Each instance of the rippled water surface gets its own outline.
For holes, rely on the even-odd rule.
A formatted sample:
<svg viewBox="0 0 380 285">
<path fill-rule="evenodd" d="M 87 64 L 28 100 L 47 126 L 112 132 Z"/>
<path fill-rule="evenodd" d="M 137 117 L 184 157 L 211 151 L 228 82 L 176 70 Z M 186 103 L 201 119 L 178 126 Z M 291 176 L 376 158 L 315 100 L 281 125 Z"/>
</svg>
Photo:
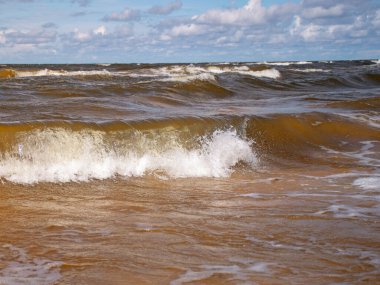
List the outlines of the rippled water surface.
<svg viewBox="0 0 380 285">
<path fill-rule="evenodd" d="M 380 68 L 378 60 L 357 61 L 144 65 L 8 65 L 0 68 L 0 284 L 378 284 L 380 280 Z"/>
</svg>

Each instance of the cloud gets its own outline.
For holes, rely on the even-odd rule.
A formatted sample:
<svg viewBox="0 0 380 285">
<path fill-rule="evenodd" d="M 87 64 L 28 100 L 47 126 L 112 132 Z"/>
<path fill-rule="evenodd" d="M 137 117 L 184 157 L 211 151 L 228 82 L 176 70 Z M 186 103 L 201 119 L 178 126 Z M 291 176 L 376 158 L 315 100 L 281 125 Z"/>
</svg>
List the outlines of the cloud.
<svg viewBox="0 0 380 285">
<path fill-rule="evenodd" d="M 300 5 L 289 3 L 278 5 L 273 5 L 267 8 L 262 5 L 261 0 L 249 0 L 242 8 L 218 9 L 212 9 L 200 15 L 193 16 L 192 20 L 199 23 L 217 25 L 242 26 L 263 25 L 274 19 L 276 20 L 285 18 L 289 12 L 297 12 Z"/>
<path fill-rule="evenodd" d="M 5 44 L 6 42 L 6 38 L 5 31 L 1 30 L 0 31 L 0 44 Z"/>
<path fill-rule="evenodd" d="M 157 5 L 152 7 L 147 11 L 150 13 L 155 14 L 166 15 L 171 13 L 176 10 L 180 9 L 182 6 L 182 2 L 181 0 L 177 0 L 175 1 L 170 3 L 165 6 L 161 6 Z"/>
<path fill-rule="evenodd" d="M 125 10 L 120 13 L 114 12 L 110 15 L 105 16 L 103 19 L 103 21 L 136 21 L 140 20 L 140 11 L 127 8 Z"/>
<path fill-rule="evenodd" d="M 34 2 L 34 0 L 14 0 L 10 1 L 8 0 L 0 0 L 0 3 L 13 2 L 22 2 L 27 3 Z"/>
<path fill-rule="evenodd" d="M 70 14 L 71 17 L 79 17 L 84 16 L 88 13 L 87 12 L 81 11 L 79 12 L 78 12 Z"/>
<path fill-rule="evenodd" d="M 80 29 L 76 28 L 74 30 L 71 34 L 70 38 L 75 41 L 78 42 L 88 42 L 92 40 L 96 37 L 101 37 L 106 35 L 106 29 L 104 25 L 102 25 L 96 28 L 91 31 L 81 31 Z"/>
<path fill-rule="evenodd" d="M 327 8 L 321 7 L 323 6 L 318 6 L 310 8 L 305 9 L 302 13 L 303 17 L 310 19 L 325 17 L 333 17 L 342 16 L 344 12 L 344 5 L 340 4 Z"/>
<path fill-rule="evenodd" d="M 2 28 L 0 31 L 0 44 L 5 45 L 9 47 L 15 47 L 19 45 L 38 45 L 52 43 L 56 42 L 57 36 L 58 35 L 56 31 L 51 29 L 42 29 L 40 28 L 28 30 L 19 30 L 6 28 Z"/>
<path fill-rule="evenodd" d="M 336 56 L 342 58 L 344 54 L 357 55 L 359 51 L 378 50 L 380 30 L 380 2 L 371 0 L 347 0 L 338 2 L 334 0 L 300 0 L 276 1 L 284 4 L 269 4 L 259 0 L 227 1 L 230 6 L 224 8 L 218 1 L 208 3 L 214 8 L 202 10 L 198 4 L 196 13 L 189 14 L 196 5 L 189 2 L 189 9 L 181 11 L 181 17 L 171 16 L 159 17 L 151 15 L 167 15 L 182 7 L 182 0 L 165 0 L 159 5 L 143 10 L 136 10 L 137 6 L 114 8 L 113 13 L 105 14 L 99 25 L 98 5 L 91 11 L 84 11 L 79 7 L 69 16 L 76 17 L 86 15 L 86 24 L 81 24 L 81 18 L 75 19 L 76 29 L 71 26 L 63 25 L 54 16 L 41 18 L 41 22 L 31 22 L 30 27 L 24 27 L 22 22 L 5 22 L 6 27 L 0 28 L 0 55 L 14 54 L 14 58 L 18 58 L 17 52 L 25 53 L 23 58 L 28 59 L 27 51 L 35 49 L 34 54 L 38 50 L 55 51 L 69 59 L 76 57 L 81 61 L 94 55 L 108 55 L 115 61 L 128 60 L 129 52 L 134 51 L 131 60 L 154 61 L 167 60 L 171 61 L 187 59 L 200 60 L 230 59 L 234 60 L 266 58 L 265 59 L 286 60 L 290 58 L 326 56 L 332 58 Z M 66 4 L 88 5 L 89 1 L 65 0 Z M 39 5 L 28 5 L 32 14 Z M 8 0 L 0 0 L 0 3 L 8 3 Z M 139 24 L 132 23 L 144 18 Z M 57 1 L 48 1 L 52 5 Z"/>
<path fill-rule="evenodd" d="M 184 35 L 186 36 L 197 35 L 205 33 L 205 27 L 201 25 L 195 24 L 189 24 L 187 25 L 181 25 L 173 27 L 172 31 L 171 29 L 171 34 L 174 36 L 180 36 Z"/>
<path fill-rule="evenodd" d="M 90 4 L 91 0 L 71 0 L 72 3 L 75 3 L 81 6 L 82 7 L 88 6 Z"/>
<path fill-rule="evenodd" d="M 44 23 L 41 27 L 46 29 L 53 28 L 57 28 L 57 25 L 55 23 L 51 22 L 46 22 L 48 23 Z"/>
<path fill-rule="evenodd" d="M 104 36 L 106 33 L 106 29 L 104 25 L 102 25 L 97 28 L 93 30 L 93 33 L 96 35 L 100 35 Z"/>
<path fill-rule="evenodd" d="M 211 10 L 203 14 L 195 16 L 192 19 L 200 23 L 216 24 L 227 25 L 242 25 L 261 24 L 265 22 L 267 17 L 266 10 L 261 4 L 261 0 L 250 0 L 244 7 L 236 9 L 217 9 Z"/>
<path fill-rule="evenodd" d="M 376 28 L 380 28 L 380 9 L 378 10 L 377 10 L 375 15 L 372 21 L 372 23 Z"/>
</svg>

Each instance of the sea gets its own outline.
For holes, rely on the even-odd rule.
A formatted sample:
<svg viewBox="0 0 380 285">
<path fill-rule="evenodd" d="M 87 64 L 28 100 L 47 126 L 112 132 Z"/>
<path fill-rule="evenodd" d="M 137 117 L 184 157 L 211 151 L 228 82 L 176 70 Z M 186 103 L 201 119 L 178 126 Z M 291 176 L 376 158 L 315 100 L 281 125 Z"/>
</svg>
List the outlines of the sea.
<svg viewBox="0 0 380 285">
<path fill-rule="evenodd" d="M 352 61 L 243 62 L 177 64 L 110 64 L 0 65 L 0 285 L 86 284 L 275 284 L 380 284 L 380 60 L 356 60 Z"/>
</svg>

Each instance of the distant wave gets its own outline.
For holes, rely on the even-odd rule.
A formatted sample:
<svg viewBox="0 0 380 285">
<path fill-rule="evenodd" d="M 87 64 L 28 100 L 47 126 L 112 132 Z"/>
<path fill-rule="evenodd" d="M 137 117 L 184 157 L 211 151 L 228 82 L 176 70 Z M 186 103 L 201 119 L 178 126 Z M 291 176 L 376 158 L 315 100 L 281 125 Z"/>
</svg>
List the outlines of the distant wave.
<svg viewBox="0 0 380 285">
<path fill-rule="evenodd" d="M 267 65 L 280 66 L 284 66 L 297 65 L 301 65 L 312 64 L 312 62 L 306 61 L 299 61 L 297 62 L 265 62 L 263 63 Z"/>
<path fill-rule="evenodd" d="M 309 69 L 291 69 L 289 70 L 300 72 L 310 73 L 315 72 L 331 72 L 331 70 L 325 69 L 318 69 L 313 68 Z"/>
<path fill-rule="evenodd" d="M 15 77 L 35 77 L 58 76 L 65 76 L 69 77 L 82 76 L 127 76 L 135 78 L 143 77 L 159 78 L 160 81 L 176 81 L 183 82 L 197 80 L 215 80 L 214 75 L 218 75 L 226 73 L 233 73 L 257 77 L 264 77 L 274 79 L 278 79 L 281 75 L 278 70 L 269 68 L 261 68 L 257 69 L 246 66 L 206 66 L 184 65 L 177 65 L 154 68 L 143 68 L 136 70 L 112 71 L 104 69 L 102 70 L 80 70 L 76 71 L 66 70 L 53 70 L 49 69 L 31 70 L 20 70 L 6 69 L 0 70 L 0 77 L 6 78 Z"/>
<path fill-rule="evenodd" d="M 29 71 L 15 71 L 15 76 L 18 77 L 31 77 L 52 76 L 88 76 L 101 75 L 105 75 L 109 76 L 113 74 L 112 73 L 106 70 L 101 70 L 79 71 L 73 71 L 59 70 L 41 69 L 43 70 Z"/>
<path fill-rule="evenodd" d="M 204 67 L 202 66 L 188 65 L 182 66 L 176 65 L 178 66 L 163 67 L 154 69 L 150 69 L 141 71 L 141 76 L 146 77 L 150 75 L 154 77 L 166 76 L 167 78 L 160 79 L 163 81 L 180 81 L 180 82 L 196 80 L 215 80 L 214 75 L 218 75 L 228 73 L 232 73 L 251 76 L 256 77 L 264 77 L 274 79 L 278 79 L 281 75 L 279 71 L 275 69 L 267 68 L 261 68 L 257 69 L 246 66 L 208 66 Z M 133 76 L 137 77 L 140 75 L 133 72 Z"/>
</svg>

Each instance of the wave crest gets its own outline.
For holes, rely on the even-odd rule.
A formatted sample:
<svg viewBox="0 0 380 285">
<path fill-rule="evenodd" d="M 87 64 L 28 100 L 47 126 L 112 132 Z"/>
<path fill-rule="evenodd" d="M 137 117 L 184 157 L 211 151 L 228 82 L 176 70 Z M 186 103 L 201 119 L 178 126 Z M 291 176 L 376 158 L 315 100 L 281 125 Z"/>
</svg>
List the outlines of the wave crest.
<svg viewBox="0 0 380 285">
<path fill-rule="evenodd" d="M 256 157 L 251 147 L 251 142 L 239 136 L 235 130 L 215 131 L 210 135 L 198 138 L 198 143 L 189 148 L 184 146 L 177 134 L 168 134 L 161 143 L 149 135 L 140 133 L 131 134 L 129 140 L 122 140 L 114 141 L 115 137 L 111 139 L 102 131 L 86 130 L 78 132 L 59 128 L 53 129 L 38 130 L 20 136 L 18 143 L 9 151 L 4 154 L 0 164 L 0 177 L 12 182 L 28 184 L 42 182 L 55 182 L 88 181 L 92 179 L 105 179 L 117 176 L 127 177 L 154 174 L 162 175 L 172 178 L 199 177 L 226 177 L 233 172 L 232 167 L 240 161 L 252 165 L 256 163 Z"/>
</svg>

